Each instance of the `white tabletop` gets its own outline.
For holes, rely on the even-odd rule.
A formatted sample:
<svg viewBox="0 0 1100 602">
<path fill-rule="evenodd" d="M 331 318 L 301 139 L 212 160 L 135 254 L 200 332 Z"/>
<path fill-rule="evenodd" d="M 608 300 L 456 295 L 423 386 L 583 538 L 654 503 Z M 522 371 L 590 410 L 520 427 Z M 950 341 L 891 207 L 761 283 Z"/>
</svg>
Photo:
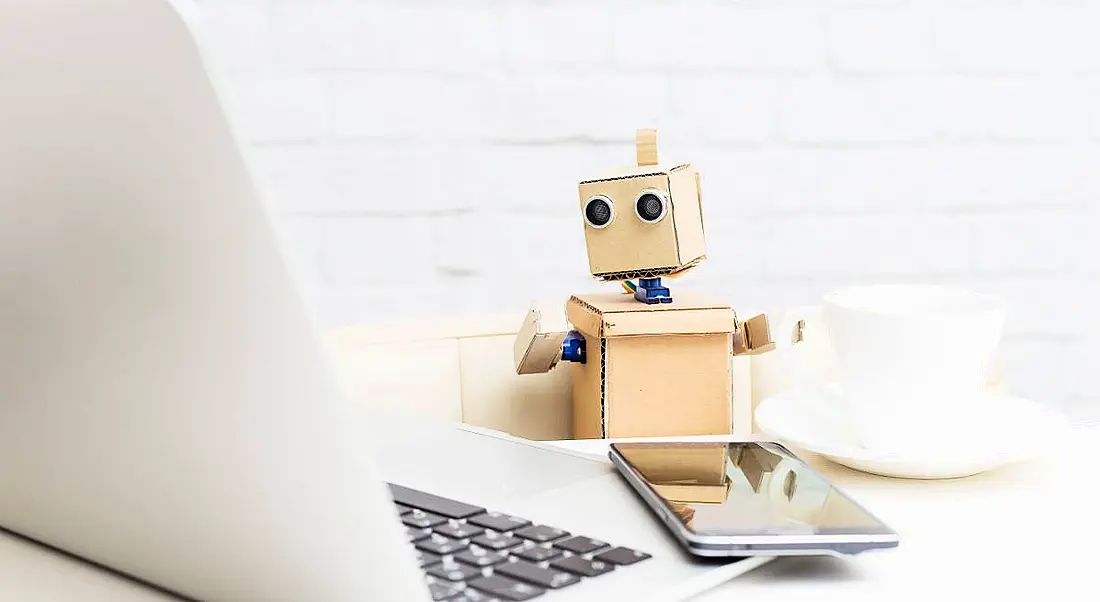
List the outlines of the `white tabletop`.
<svg viewBox="0 0 1100 602">
<path fill-rule="evenodd" d="M 1063 449 L 1047 456 L 964 479 L 937 481 L 915 481 L 870 476 L 809 455 L 813 463 L 828 477 L 899 532 L 902 544 L 897 548 L 844 559 L 825 557 L 782 558 L 697 597 L 698 601 L 750 600 L 754 602 L 790 600 L 836 601 L 918 599 L 961 599 L 965 595 L 981 596 L 981 602 L 1009 594 L 1016 600 L 1020 594 L 1071 594 L 1071 599 L 1100 599 L 1100 570 L 1095 551 L 1100 541 L 1100 428 L 1074 428 Z M 606 440 L 561 442 L 557 444 L 585 453 L 605 454 Z"/>
<path fill-rule="evenodd" d="M 1100 569 L 1095 561 L 1095 546 L 1100 543 L 1098 463 L 1100 459 L 1100 428 L 1075 428 L 1060 454 L 1056 449 L 1047 457 L 965 479 L 945 481 L 904 481 L 861 474 L 816 458 L 812 461 L 828 476 L 901 533 L 901 547 L 847 559 L 821 558 L 782 558 L 696 598 L 701 601 L 748 600 L 759 602 L 778 600 L 834 600 L 959 599 L 964 595 L 982 596 L 981 602 L 1003 595 L 1070 594 L 1071 599 L 1093 598 L 1100 589 Z M 0 599 L 27 602 L 146 602 L 177 599 L 0 531 Z M 582 452 L 603 454 L 608 442 L 598 440 L 555 443 Z"/>
</svg>

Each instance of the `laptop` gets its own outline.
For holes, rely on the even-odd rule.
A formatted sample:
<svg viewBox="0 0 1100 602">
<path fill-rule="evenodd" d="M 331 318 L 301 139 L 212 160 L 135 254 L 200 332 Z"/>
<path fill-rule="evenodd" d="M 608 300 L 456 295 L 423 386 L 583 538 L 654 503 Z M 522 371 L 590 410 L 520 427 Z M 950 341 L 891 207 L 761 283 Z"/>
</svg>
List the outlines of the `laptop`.
<svg viewBox="0 0 1100 602">
<path fill-rule="evenodd" d="M 187 5 L 166 0 L 9 0 L 0 5 L 0 275 L 0 527 L 18 536 L 148 584 L 150 599 L 171 595 L 208 601 L 525 600 L 680 599 L 764 563 L 765 557 L 713 564 L 692 561 L 606 462 L 471 427 L 393 421 L 353 407 L 341 394 L 276 242 L 267 211 L 201 54 Z M 72 591 L 58 599 L 93 599 L 93 592 Z"/>
</svg>

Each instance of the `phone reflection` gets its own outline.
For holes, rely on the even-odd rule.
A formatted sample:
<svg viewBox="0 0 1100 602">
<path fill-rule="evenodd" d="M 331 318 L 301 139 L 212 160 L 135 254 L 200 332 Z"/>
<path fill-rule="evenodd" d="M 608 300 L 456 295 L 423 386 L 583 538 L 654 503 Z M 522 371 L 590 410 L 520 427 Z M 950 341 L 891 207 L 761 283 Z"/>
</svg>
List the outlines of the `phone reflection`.
<svg viewBox="0 0 1100 602">
<path fill-rule="evenodd" d="M 729 468 L 730 458 L 725 444 L 701 444 L 697 445 L 670 447 L 619 447 L 624 456 L 663 499 L 686 526 L 693 528 L 697 506 L 706 505 L 720 505 L 727 499 L 732 481 Z"/>
<path fill-rule="evenodd" d="M 660 445 L 624 444 L 616 446 L 624 458 L 642 477 L 689 529 L 701 534 L 737 531 L 800 533 L 830 528 L 874 526 L 878 523 L 799 460 L 766 447 L 749 443 L 698 443 L 694 444 Z"/>
</svg>

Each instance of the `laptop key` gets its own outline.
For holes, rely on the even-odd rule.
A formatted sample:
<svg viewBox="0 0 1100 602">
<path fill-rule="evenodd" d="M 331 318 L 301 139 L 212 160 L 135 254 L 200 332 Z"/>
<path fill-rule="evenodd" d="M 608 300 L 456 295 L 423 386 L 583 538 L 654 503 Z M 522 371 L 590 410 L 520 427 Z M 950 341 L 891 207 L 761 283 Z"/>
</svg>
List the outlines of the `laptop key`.
<svg viewBox="0 0 1100 602">
<path fill-rule="evenodd" d="M 489 531 L 477 537 L 473 538 L 472 543 L 476 544 L 485 548 L 496 550 L 501 550 L 521 545 L 524 541 L 515 537 Z"/>
<path fill-rule="evenodd" d="M 520 582 L 497 575 L 478 578 L 467 582 L 468 586 L 508 601 L 523 601 L 545 594 L 545 589 L 525 583 Z"/>
<path fill-rule="evenodd" d="M 507 563 L 494 567 L 494 573 L 517 579 L 552 589 L 559 589 L 579 582 L 580 578 L 565 572 L 543 568 L 537 565 L 522 561 L 516 561 Z"/>
<path fill-rule="evenodd" d="M 402 523 L 408 527 L 419 528 L 428 528 L 445 523 L 447 519 L 441 516 L 425 512 L 421 510 L 414 510 L 414 511 L 401 517 Z"/>
<path fill-rule="evenodd" d="M 532 523 L 525 519 L 497 512 L 487 512 L 489 513 L 473 516 L 468 518 L 466 522 L 482 527 L 500 532 L 510 531 L 530 525 Z"/>
<path fill-rule="evenodd" d="M 480 569 L 465 565 L 452 562 L 446 562 L 430 567 L 426 573 L 445 580 L 455 582 L 464 581 L 482 575 Z"/>
<path fill-rule="evenodd" d="M 513 551 L 513 555 L 528 561 L 536 563 L 546 561 L 556 557 L 562 555 L 561 551 L 556 549 L 539 546 L 526 547 Z"/>
<path fill-rule="evenodd" d="M 433 601 L 439 601 L 453 599 L 462 593 L 464 589 L 460 583 L 448 583 L 444 582 L 430 581 L 428 584 L 430 594 Z"/>
<path fill-rule="evenodd" d="M 522 538 L 541 543 L 552 541 L 569 535 L 569 532 L 559 529 L 543 525 L 535 525 L 522 528 L 514 531 L 514 535 Z"/>
<path fill-rule="evenodd" d="M 397 508 L 400 515 L 404 515 L 409 513 L 413 511 L 413 508 L 400 504 L 394 504 Z"/>
<path fill-rule="evenodd" d="M 429 529 L 420 529 L 410 527 L 406 529 L 407 541 L 412 542 L 418 541 L 431 535 L 432 531 Z"/>
<path fill-rule="evenodd" d="M 612 564 L 597 560 L 588 560 L 578 556 L 569 556 L 571 557 L 560 558 L 550 562 L 550 566 L 573 574 L 585 577 L 593 577 L 604 574 L 611 571 L 615 568 Z"/>
<path fill-rule="evenodd" d="M 433 530 L 437 533 L 456 539 L 467 539 L 483 533 L 485 529 L 472 525 L 454 522 L 449 523 L 436 526 Z"/>
<path fill-rule="evenodd" d="M 436 534 L 432 534 L 429 538 L 419 541 L 414 544 L 417 549 L 442 556 L 443 555 L 451 554 L 463 549 L 468 545 L 464 541 L 455 540 Z"/>
<path fill-rule="evenodd" d="M 623 566 L 630 565 L 640 561 L 645 560 L 651 557 L 649 554 L 623 547 L 617 547 L 595 555 L 593 559 Z"/>
<path fill-rule="evenodd" d="M 416 550 L 417 560 L 420 568 L 424 568 L 437 563 L 441 561 L 441 556 L 427 552 Z"/>
<path fill-rule="evenodd" d="M 454 555 L 455 560 L 477 567 L 482 567 L 489 566 L 503 562 L 508 558 L 508 554 L 485 549 L 478 546 L 470 546 L 469 548 Z"/>
<path fill-rule="evenodd" d="M 471 505 L 411 489 L 399 485 L 389 484 L 390 490 L 395 502 L 449 518 L 457 519 L 466 518 L 478 514 L 485 513 L 485 509 L 480 507 Z"/>
<path fill-rule="evenodd" d="M 601 541 L 582 536 L 576 536 L 564 540 L 558 541 L 553 544 L 554 547 L 569 551 L 575 554 L 586 554 L 606 547 L 610 544 Z"/>
</svg>

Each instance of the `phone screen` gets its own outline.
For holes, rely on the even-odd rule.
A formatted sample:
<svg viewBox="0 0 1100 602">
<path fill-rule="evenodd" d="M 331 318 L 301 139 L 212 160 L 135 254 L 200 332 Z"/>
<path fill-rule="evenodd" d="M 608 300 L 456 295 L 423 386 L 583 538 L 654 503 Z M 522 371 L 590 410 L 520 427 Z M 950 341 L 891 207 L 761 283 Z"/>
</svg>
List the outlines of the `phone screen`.
<svg viewBox="0 0 1100 602">
<path fill-rule="evenodd" d="M 621 458 L 689 531 L 699 535 L 846 534 L 891 534 L 891 530 L 798 458 L 778 445 L 766 443 L 722 442 L 718 443 L 621 443 L 612 446 Z"/>
</svg>

